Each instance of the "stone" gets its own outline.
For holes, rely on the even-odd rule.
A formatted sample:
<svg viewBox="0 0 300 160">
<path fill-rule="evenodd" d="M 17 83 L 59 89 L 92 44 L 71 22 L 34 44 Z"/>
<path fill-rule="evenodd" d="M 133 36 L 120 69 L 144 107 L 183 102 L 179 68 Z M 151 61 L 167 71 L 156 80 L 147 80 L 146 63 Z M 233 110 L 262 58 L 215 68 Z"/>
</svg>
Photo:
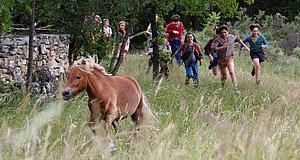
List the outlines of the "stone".
<svg viewBox="0 0 300 160">
<path fill-rule="evenodd" d="M 31 90 L 32 91 L 36 93 L 41 93 L 41 91 L 40 84 L 37 82 L 32 82 L 30 86 Z"/>
<path fill-rule="evenodd" d="M 2 58 L 0 60 L 0 66 L 5 66 L 5 60 L 6 59 Z"/>
<path fill-rule="evenodd" d="M 54 60 L 49 61 L 47 63 L 47 67 L 51 68 L 58 67 L 59 67 L 58 63 Z"/>
<path fill-rule="evenodd" d="M 17 38 L 16 41 L 16 42 L 18 46 L 20 45 L 24 45 L 28 44 L 29 39 L 27 38 L 23 38 L 25 37 L 21 38 Z"/>
<path fill-rule="evenodd" d="M 56 56 L 56 52 L 55 54 L 54 50 L 51 50 L 49 54 L 49 59 L 51 60 L 55 60 Z"/>
<path fill-rule="evenodd" d="M 22 69 L 20 67 L 16 67 L 14 70 L 13 74 L 14 80 L 14 81 L 18 82 L 22 82 L 23 80 L 23 76 Z"/>
<path fill-rule="evenodd" d="M 40 45 L 41 44 L 37 41 L 33 41 L 33 46 L 36 47 Z"/>
<path fill-rule="evenodd" d="M 10 51 L 9 54 L 10 52 L 10 56 L 12 56 L 16 55 L 17 52 L 15 51 Z"/>
<path fill-rule="evenodd" d="M 42 61 L 42 65 L 46 65 L 47 63 L 47 62 L 44 58 Z"/>
<path fill-rule="evenodd" d="M 1 52 L 0 54 L 0 58 L 5 58 L 9 57 L 9 53 L 8 52 L 4 53 Z"/>
<path fill-rule="evenodd" d="M 47 52 L 47 50 L 45 44 L 41 44 L 40 47 L 41 54 L 46 54 Z"/>
<path fill-rule="evenodd" d="M 7 74 L 4 74 L 0 76 L 0 78 L 3 82 L 4 81 L 12 82 L 12 76 Z"/>
<path fill-rule="evenodd" d="M 54 46 L 55 45 L 59 45 L 60 43 L 59 39 L 55 38 L 53 41 Z"/>
<path fill-rule="evenodd" d="M 65 52 L 65 49 L 63 48 L 58 48 L 57 52 L 59 53 L 57 54 L 61 54 Z"/>
<path fill-rule="evenodd" d="M 10 67 L 14 67 L 15 65 L 15 64 L 14 60 L 13 60 L 9 61 L 8 67 L 9 66 Z"/>
<path fill-rule="evenodd" d="M 14 43 L 13 39 L 9 38 L 6 38 L 1 41 L 0 42 L 3 46 L 4 45 L 10 46 L 14 44 Z"/>
<path fill-rule="evenodd" d="M 24 65 L 26 65 L 28 63 L 26 59 L 22 59 L 22 62 L 20 62 Z"/>
<path fill-rule="evenodd" d="M 43 62 L 41 61 L 36 61 L 36 65 L 39 67 L 41 67 L 43 64 Z"/>
</svg>

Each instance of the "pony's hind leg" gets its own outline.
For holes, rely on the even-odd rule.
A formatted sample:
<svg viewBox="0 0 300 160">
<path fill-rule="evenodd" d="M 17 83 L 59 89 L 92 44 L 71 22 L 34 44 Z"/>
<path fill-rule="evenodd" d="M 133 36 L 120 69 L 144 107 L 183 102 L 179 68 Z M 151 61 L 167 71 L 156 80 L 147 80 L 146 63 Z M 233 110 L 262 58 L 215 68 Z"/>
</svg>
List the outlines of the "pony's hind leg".
<svg viewBox="0 0 300 160">
<path fill-rule="evenodd" d="M 138 106 L 136 110 L 131 116 L 131 118 L 133 122 L 135 125 L 135 130 L 130 136 L 128 140 L 129 143 L 131 144 L 135 144 L 138 138 L 139 133 L 140 131 L 140 127 L 142 123 L 143 113 L 143 102 L 142 99 Z"/>
<path fill-rule="evenodd" d="M 117 120 L 114 120 L 112 123 L 112 124 L 114 128 L 116 133 L 117 133 L 121 132 L 121 128 Z"/>
<path fill-rule="evenodd" d="M 139 103 L 137 108 L 136 110 L 131 116 L 132 121 L 134 122 L 137 128 L 138 129 L 139 129 L 138 127 L 141 125 L 143 116 L 143 100 L 141 99 L 140 103 Z"/>
</svg>

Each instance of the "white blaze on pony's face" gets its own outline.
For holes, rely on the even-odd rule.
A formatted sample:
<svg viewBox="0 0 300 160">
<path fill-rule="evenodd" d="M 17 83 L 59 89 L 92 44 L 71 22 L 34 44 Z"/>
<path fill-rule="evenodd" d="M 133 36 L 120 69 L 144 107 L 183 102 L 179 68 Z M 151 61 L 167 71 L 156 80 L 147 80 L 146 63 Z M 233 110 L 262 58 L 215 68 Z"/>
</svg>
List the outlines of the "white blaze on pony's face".
<svg viewBox="0 0 300 160">
<path fill-rule="evenodd" d="M 86 89 L 87 85 L 87 75 L 88 73 L 82 69 L 79 65 L 74 63 L 74 64 L 70 69 L 67 75 L 67 81 L 63 88 L 62 95 L 64 100 L 68 100 L 73 97 L 77 96 L 80 92 Z M 86 64 L 82 64 L 80 65 L 84 65 Z"/>
</svg>

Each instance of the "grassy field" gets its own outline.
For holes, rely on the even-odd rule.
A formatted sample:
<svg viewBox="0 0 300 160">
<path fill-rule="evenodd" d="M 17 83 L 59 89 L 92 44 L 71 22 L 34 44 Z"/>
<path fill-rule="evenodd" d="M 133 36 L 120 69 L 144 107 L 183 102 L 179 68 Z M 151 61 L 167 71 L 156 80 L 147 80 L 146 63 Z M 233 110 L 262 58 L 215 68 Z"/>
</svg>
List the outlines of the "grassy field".
<svg viewBox="0 0 300 160">
<path fill-rule="evenodd" d="M 183 67 L 171 66 L 169 79 L 165 80 L 158 86 L 152 80 L 151 75 L 145 76 L 147 58 L 140 53 L 136 53 L 127 57 L 126 62 L 118 73 L 120 75 L 129 75 L 137 79 L 157 116 L 158 120 L 158 130 L 150 132 L 141 131 L 137 139 L 132 139 L 131 134 L 134 130 L 129 119 L 121 121 L 123 131 L 116 136 L 112 134 L 118 149 L 114 154 L 109 151 L 110 147 L 101 136 L 103 132 L 101 125 L 97 128 L 99 136 L 94 138 L 87 124 L 89 117 L 89 111 L 87 105 L 87 96 L 85 92 L 68 103 L 59 98 L 44 98 L 41 94 L 38 98 L 26 97 L 16 90 L 9 93 L 1 94 L 0 107 L 0 155 L 1 159 L 252 159 L 300 159 L 300 151 L 299 117 L 300 111 L 300 67 L 298 59 L 290 58 L 283 58 L 275 63 L 268 62 L 263 63 L 261 85 L 257 86 L 250 72 L 252 68 L 249 56 L 244 55 L 235 59 L 235 64 L 238 84 L 241 94 L 237 94 L 233 91 L 230 77 L 226 83 L 226 89 L 221 89 L 220 79 L 219 75 L 215 77 L 208 69 L 208 60 L 206 56 L 204 65 L 200 67 L 200 86 L 197 90 L 191 85 L 184 85 L 185 72 Z"/>
</svg>

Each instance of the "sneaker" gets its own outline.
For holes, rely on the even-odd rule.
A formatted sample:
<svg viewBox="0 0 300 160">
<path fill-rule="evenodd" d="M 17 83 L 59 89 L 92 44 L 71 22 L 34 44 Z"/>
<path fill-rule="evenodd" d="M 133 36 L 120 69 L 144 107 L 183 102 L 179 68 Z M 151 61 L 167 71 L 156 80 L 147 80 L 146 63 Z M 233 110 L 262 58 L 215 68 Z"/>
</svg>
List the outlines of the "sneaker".
<svg viewBox="0 0 300 160">
<path fill-rule="evenodd" d="M 251 75 L 254 76 L 255 74 L 255 69 L 254 66 L 251 72 Z"/>
<path fill-rule="evenodd" d="M 197 79 L 193 79 L 194 87 L 197 88 L 199 87 L 199 80 Z"/>
<path fill-rule="evenodd" d="M 212 66 L 210 64 L 208 68 L 210 71 L 212 68 Z"/>
<path fill-rule="evenodd" d="M 188 85 L 189 83 L 189 78 L 185 78 L 185 85 Z"/>
<path fill-rule="evenodd" d="M 225 89 L 225 82 L 221 82 L 222 88 L 223 89 Z"/>
<path fill-rule="evenodd" d="M 183 63 L 181 60 L 180 60 L 176 60 L 176 63 L 180 68 Z"/>
<path fill-rule="evenodd" d="M 236 86 L 233 88 L 235 93 L 238 94 L 240 94 L 240 92 Z"/>
<path fill-rule="evenodd" d="M 256 84 L 259 85 L 260 85 L 260 80 L 256 80 Z"/>
</svg>

